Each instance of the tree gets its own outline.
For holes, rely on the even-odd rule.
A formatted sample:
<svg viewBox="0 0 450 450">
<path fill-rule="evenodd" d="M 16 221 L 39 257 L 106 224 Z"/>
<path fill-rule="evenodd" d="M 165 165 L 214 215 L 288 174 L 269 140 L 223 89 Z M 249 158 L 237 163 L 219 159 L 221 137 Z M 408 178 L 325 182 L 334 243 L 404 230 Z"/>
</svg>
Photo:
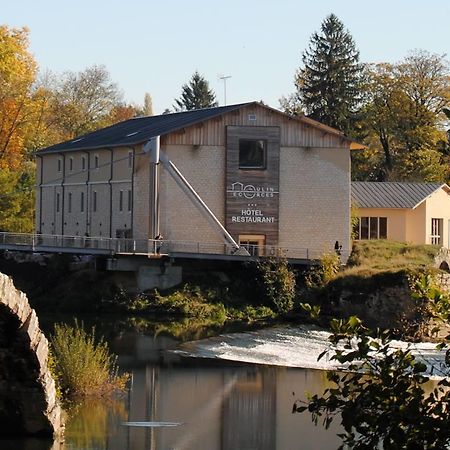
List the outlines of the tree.
<svg viewBox="0 0 450 450">
<path fill-rule="evenodd" d="M 344 29 L 344 24 L 332 13 L 324 21 L 321 26 L 321 33 L 314 33 L 311 38 L 309 47 L 302 55 L 303 66 L 297 72 L 295 80 L 297 98 L 300 106 L 308 116 L 325 124 L 338 129 L 349 135 L 355 135 L 355 124 L 361 100 L 362 72 L 363 68 L 359 61 L 359 55 L 352 37 L 349 32 Z M 289 105 L 292 109 L 292 101 Z"/>
<path fill-rule="evenodd" d="M 0 172 L 0 230 L 13 232 L 28 233 L 32 232 L 34 227 L 34 210 L 35 166 L 33 162 L 29 161 L 22 164 L 20 171 L 3 168 Z"/>
<path fill-rule="evenodd" d="M 338 449 L 349 448 L 357 450 L 374 449 L 433 449 L 438 450 L 448 448 L 450 441 L 450 430 L 448 426 L 448 415 L 450 411 L 450 381 L 445 371 L 438 373 L 445 376 L 433 388 L 426 385 L 429 380 L 426 365 L 415 358 L 410 349 L 393 348 L 391 344 L 391 335 L 389 331 L 379 332 L 373 338 L 357 317 L 350 317 L 347 321 L 334 319 L 331 324 L 333 332 L 330 339 L 336 354 L 330 357 L 346 367 L 345 372 L 328 372 L 327 377 L 334 384 L 321 395 L 312 395 L 307 402 L 295 401 L 292 412 L 310 412 L 315 425 L 321 421 L 327 429 L 334 419 L 340 419 L 343 430 L 339 435 L 344 443 Z M 450 360 L 450 351 L 447 346 L 450 336 L 446 336 L 446 343 L 438 347 L 447 349 L 445 363 L 447 367 Z M 449 301 L 447 298 L 445 309 L 448 318 Z"/>
<path fill-rule="evenodd" d="M 196 71 L 192 76 L 188 84 L 183 84 L 182 89 L 181 97 L 175 100 L 174 110 L 179 111 L 186 111 L 196 109 L 200 109 L 218 106 L 218 102 L 216 100 L 215 94 L 209 87 L 208 81 Z"/>
<path fill-rule="evenodd" d="M 67 140 L 77 136 L 114 123 L 111 119 L 114 115 L 114 109 L 122 105 L 122 95 L 116 83 L 112 82 L 109 74 L 105 67 L 95 65 L 77 73 L 67 72 L 63 75 L 62 80 L 55 88 L 53 105 L 54 113 L 58 118 L 58 124 Z"/>
<path fill-rule="evenodd" d="M 32 119 L 33 113 L 31 92 L 37 69 L 36 63 L 28 50 L 28 32 L 27 28 L 17 29 L 10 29 L 6 26 L 0 26 L 0 168 L 17 168 L 22 161 L 26 129 Z"/>
<path fill-rule="evenodd" d="M 144 98 L 144 105 L 142 111 L 144 116 L 153 116 L 153 108 L 152 95 L 151 97 L 150 93 L 146 92 Z"/>
<path fill-rule="evenodd" d="M 415 51 L 398 64 L 378 64 L 367 68 L 366 103 L 362 111 L 362 123 L 370 150 L 355 160 L 354 173 L 357 178 L 370 178 L 381 180 L 442 181 L 448 177 L 448 165 L 444 153 L 446 137 L 442 122 L 442 110 L 450 101 L 450 72 L 448 62 L 441 56 L 422 51 Z M 372 160 L 371 167 L 366 166 L 367 160 Z"/>
</svg>

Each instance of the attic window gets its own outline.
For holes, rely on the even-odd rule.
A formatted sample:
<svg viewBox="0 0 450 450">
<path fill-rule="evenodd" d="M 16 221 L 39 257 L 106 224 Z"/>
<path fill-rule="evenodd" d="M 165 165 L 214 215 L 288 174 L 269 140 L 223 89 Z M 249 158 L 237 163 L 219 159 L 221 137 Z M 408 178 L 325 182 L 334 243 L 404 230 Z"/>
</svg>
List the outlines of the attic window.
<svg viewBox="0 0 450 450">
<path fill-rule="evenodd" d="M 256 121 L 257 119 L 257 118 L 256 114 L 248 114 L 248 121 Z"/>
<path fill-rule="evenodd" d="M 139 133 L 139 131 L 134 131 L 136 132 L 132 132 L 126 135 L 126 137 L 134 136 L 135 135 Z"/>
<path fill-rule="evenodd" d="M 80 138 L 76 139 L 70 142 L 72 143 L 76 143 L 84 139 L 85 138 Z"/>
</svg>

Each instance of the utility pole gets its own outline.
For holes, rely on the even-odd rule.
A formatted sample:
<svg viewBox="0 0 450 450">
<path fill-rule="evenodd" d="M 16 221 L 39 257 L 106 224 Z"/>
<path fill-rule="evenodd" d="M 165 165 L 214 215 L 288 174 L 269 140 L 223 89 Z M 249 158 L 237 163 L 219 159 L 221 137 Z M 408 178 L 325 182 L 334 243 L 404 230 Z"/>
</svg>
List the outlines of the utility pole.
<svg viewBox="0 0 450 450">
<path fill-rule="evenodd" d="M 223 81 L 224 85 L 224 105 L 225 107 L 227 103 L 226 98 L 226 85 L 227 79 L 231 78 L 233 76 L 229 75 L 221 75 L 223 76 L 219 76 L 219 79 Z"/>
</svg>

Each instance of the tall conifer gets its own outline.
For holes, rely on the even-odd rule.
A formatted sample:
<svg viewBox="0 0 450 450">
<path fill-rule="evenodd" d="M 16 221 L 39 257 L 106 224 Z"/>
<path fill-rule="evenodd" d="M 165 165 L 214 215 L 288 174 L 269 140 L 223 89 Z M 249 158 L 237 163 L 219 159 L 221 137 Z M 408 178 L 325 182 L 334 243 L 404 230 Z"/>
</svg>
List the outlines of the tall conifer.
<svg viewBox="0 0 450 450">
<path fill-rule="evenodd" d="M 298 70 L 295 81 L 298 99 L 302 107 L 310 117 L 323 123 L 336 128 L 350 135 L 354 134 L 354 125 L 355 117 L 361 102 L 361 90 L 362 66 L 359 62 L 359 53 L 355 46 L 354 40 L 343 24 L 335 15 L 331 14 L 322 22 L 320 34 L 316 32 L 311 36 L 309 48 L 302 55 L 303 67 Z"/>
<path fill-rule="evenodd" d="M 180 98 L 175 100 L 174 110 L 179 111 L 184 111 L 218 106 L 214 92 L 209 87 L 208 81 L 196 71 L 192 76 L 188 84 L 184 84 L 182 87 L 182 93 Z"/>
</svg>

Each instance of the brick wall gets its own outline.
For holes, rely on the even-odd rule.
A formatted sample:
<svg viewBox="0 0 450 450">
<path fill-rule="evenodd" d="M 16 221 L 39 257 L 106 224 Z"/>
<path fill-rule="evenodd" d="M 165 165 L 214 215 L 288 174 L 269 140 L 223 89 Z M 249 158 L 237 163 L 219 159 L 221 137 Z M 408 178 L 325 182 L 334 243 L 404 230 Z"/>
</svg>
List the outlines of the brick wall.
<svg viewBox="0 0 450 450">
<path fill-rule="evenodd" d="M 342 252 L 344 259 L 348 256 L 350 249 L 350 186 L 349 153 L 348 149 L 322 149 L 282 148 L 280 162 L 280 236 L 279 246 L 284 247 L 308 248 L 311 256 L 316 257 L 326 252 L 333 251 L 335 242 L 339 241 L 342 246 Z"/>
</svg>

